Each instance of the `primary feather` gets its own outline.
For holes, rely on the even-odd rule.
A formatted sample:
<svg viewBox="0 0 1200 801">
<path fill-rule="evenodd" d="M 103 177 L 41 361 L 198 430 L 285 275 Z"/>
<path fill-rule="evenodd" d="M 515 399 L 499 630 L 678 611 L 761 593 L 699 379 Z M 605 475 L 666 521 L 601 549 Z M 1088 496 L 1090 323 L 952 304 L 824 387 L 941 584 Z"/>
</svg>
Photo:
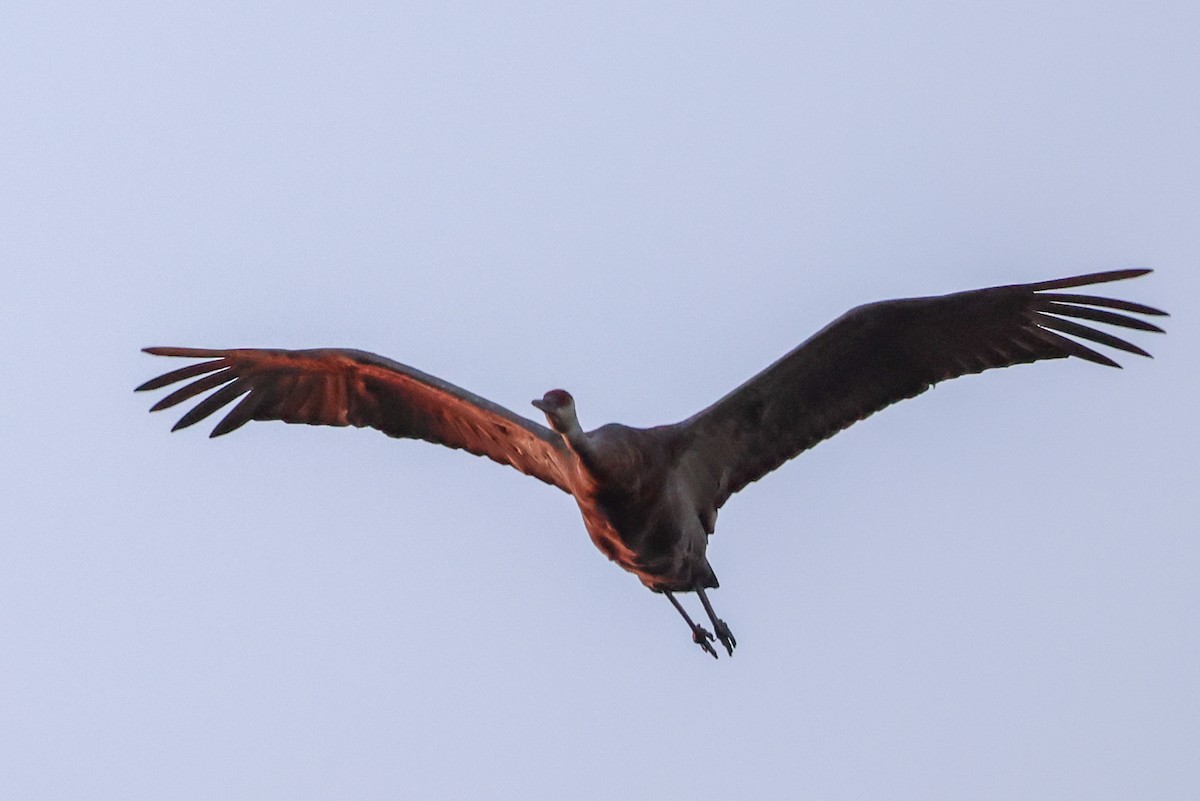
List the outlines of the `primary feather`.
<svg viewBox="0 0 1200 801">
<path fill-rule="evenodd" d="M 574 495 L 597 548 L 656 591 L 666 593 L 688 622 L 695 641 L 716 657 L 710 632 L 692 621 L 671 593 L 697 591 L 718 638 L 731 654 L 737 640 L 712 610 L 704 591 L 718 584 L 705 552 L 719 509 L 732 494 L 835 433 L 893 403 L 920 394 L 941 380 L 1017 364 L 1072 357 L 1111 367 L 1120 366 L 1097 346 L 1148 357 L 1145 350 L 1091 323 L 1151 333 L 1163 330 L 1141 317 L 1165 315 L 1160 310 L 1131 301 L 1060 291 L 1139 277 L 1150 270 L 1120 270 L 1043 282 L 1002 286 L 935 297 L 883 301 L 854 308 L 708 408 L 682 422 L 646 429 L 610 424 L 586 433 L 579 425 L 572 396 L 554 389 L 534 403 L 552 424 L 550 429 L 434 376 L 374 354 L 348 349 L 303 350 L 146 348 L 153 355 L 203 359 L 145 382 L 138 391 L 183 384 L 151 407 L 154 412 L 211 392 L 181 416 L 174 429 L 185 428 L 236 402 L 210 433 L 223 436 L 252 420 L 375 428 L 393 437 L 420 439 L 488 457 Z"/>
</svg>

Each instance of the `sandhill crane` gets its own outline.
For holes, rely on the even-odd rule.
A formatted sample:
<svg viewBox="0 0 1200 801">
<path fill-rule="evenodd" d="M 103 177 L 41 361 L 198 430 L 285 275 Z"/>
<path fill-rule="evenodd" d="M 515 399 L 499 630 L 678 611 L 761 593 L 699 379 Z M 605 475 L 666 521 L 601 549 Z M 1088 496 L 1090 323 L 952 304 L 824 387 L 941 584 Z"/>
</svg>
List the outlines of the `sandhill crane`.
<svg viewBox="0 0 1200 801">
<path fill-rule="evenodd" d="M 171 407 L 206 391 L 215 390 L 181 417 L 172 430 L 188 427 L 241 397 L 210 433 L 214 437 L 231 432 L 251 420 L 375 428 L 392 437 L 421 439 L 493 459 L 563 490 L 576 499 L 587 531 L 597 548 L 653 591 L 664 594 L 688 624 L 694 642 L 715 658 L 714 636 L 731 656 L 737 643 L 727 624 L 715 614 L 705 591 L 719 585 L 705 552 L 720 509 L 732 494 L 837 432 L 895 402 L 918 395 L 940 381 L 988 369 L 1070 356 L 1117 368 L 1119 364 L 1076 339 L 1146 356 L 1143 349 L 1075 319 L 1157 333 L 1162 328 L 1132 315 L 1162 316 L 1162 311 L 1135 302 L 1056 291 L 1138 277 L 1151 271 L 1138 269 L 1104 272 L 1044 282 L 1002 286 L 941 296 L 876 302 L 852 309 L 716 403 L 680 423 L 642 429 L 612 423 L 587 433 L 580 427 L 572 395 L 558 388 L 531 403 L 545 414 L 550 429 L 436 377 L 377 355 L 350 349 L 309 350 L 146 348 L 153 355 L 204 359 L 149 380 L 136 389 L 153 390 L 191 380 L 153 405 L 151 412 Z M 674 593 L 696 592 L 714 631 L 694 622 Z"/>
</svg>

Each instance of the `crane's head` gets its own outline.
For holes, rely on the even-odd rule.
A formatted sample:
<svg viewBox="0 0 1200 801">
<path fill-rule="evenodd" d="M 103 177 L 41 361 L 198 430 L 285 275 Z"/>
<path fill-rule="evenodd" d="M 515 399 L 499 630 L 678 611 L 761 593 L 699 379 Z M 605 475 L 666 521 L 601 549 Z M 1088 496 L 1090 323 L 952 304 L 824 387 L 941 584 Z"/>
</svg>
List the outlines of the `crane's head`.
<svg viewBox="0 0 1200 801">
<path fill-rule="evenodd" d="M 544 413 L 551 427 L 557 432 L 564 435 L 579 428 L 573 397 L 563 389 L 555 389 L 547 392 L 542 399 L 532 401 L 532 405 Z"/>
</svg>

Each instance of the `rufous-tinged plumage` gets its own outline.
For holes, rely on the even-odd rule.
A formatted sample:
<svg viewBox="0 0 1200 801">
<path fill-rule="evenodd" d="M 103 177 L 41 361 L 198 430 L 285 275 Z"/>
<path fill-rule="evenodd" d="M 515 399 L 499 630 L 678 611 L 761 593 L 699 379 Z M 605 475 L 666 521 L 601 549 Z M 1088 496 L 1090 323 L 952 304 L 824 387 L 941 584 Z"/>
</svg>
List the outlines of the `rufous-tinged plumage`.
<svg viewBox="0 0 1200 801">
<path fill-rule="evenodd" d="M 236 400 L 241 399 L 211 431 L 212 438 L 231 432 L 252 420 L 276 420 L 317 425 L 371 427 L 397 438 L 421 439 L 487 457 L 570 492 L 561 468 L 562 440 L 545 427 L 435 377 L 377 355 L 349 349 L 280 350 L 260 349 L 217 350 L 152 346 L 144 351 L 155 355 L 206 359 L 145 382 L 138 390 L 150 390 L 202 376 L 160 400 L 150 410 L 162 410 L 219 387 L 180 418 L 173 431 L 193 425 Z"/>
<path fill-rule="evenodd" d="M 420 370 L 369 353 L 344 349 L 305 350 L 146 348 L 153 355 L 203 359 L 144 383 L 137 390 L 152 390 L 187 382 L 152 406 L 154 412 L 211 392 L 182 416 L 174 428 L 185 428 L 236 402 L 212 430 L 212 437 L 226 434 L 252 420 L 375 428 L 393 437 L 420 439 L 485 456 L 573 494 L 595 546 L 653 590 L 664 593 L 689 624 L 694 641 L 714 657 L 713 634 L 693 621 L 673 593 L 696 591 L 718 639 L 731 655 L 737 642 L 726 624 L 715 615 L 705 591 L 718 585 L 705 551 L 720 508 L 732 494 L 819 442 L 892 403 L 918 395 L 940 381 L 993 368 L 1071 356 L 1107 366 L 1120 366 L 1094 345 L 1149 356 L 1142 348 L 1091 325 L 1097 323 L 1141 331 L 1162 332 L 1142 317 L 1165 315 L 1161 310 L 1130 301 L 1059 291 L 1142 276 L 1150 270 L 1124 270 L 1036 283 L 1002 286 L 941 296 L 876 302 L 855 308 L 711 406 L 683 422 L 646 429 L 610 424 L 586 433 L 579 424 L 572 396 L 554 389 L 533 404 L 546 415 L 550 429 Z"/>
</svg>

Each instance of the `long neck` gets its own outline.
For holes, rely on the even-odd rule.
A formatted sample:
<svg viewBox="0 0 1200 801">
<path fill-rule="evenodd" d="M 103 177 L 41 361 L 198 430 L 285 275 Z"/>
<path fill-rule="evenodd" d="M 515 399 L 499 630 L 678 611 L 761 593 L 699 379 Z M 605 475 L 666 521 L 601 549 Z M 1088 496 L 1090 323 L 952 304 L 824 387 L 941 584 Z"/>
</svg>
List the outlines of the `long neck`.
<svg viewBox="0 0 1200 801">
<path fill-rule="evenodd" d="M 564 439 L 570 448 L 582 458 L 585 458 L 585 454 L 590 454 L 591 448 L 587 436 L 579 424 L 577 419 L 573 416 L 567 420 L 565 429 L 560 429 L 558 432 Z"/>
<path fill-rule="evenodd" d="M 568 425 L 564 428 L 557 431 L 563 438 L 572 452 L 576 454 L 580 461 L 591 474 L 596 475 L 600 473 L 600 464 L 594 445 L 588 436 L 582 429 L 574 415 L 564 422 Z"/>
</svg>

